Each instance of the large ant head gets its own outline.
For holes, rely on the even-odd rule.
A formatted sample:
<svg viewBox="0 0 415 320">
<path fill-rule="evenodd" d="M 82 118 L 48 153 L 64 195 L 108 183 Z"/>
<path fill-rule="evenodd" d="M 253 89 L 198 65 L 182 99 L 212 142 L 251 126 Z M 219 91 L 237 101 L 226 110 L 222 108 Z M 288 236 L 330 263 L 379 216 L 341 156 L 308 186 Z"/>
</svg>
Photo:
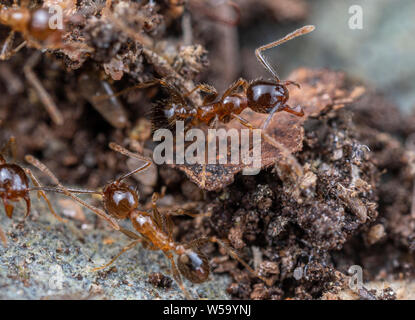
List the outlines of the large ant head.
<svg viewBox="0 0 415 320">
<path fill-rule="evenodd" d="M 105 186 L 103 191 L 104 197 L 104 202 L 105 208 L 109 214 L 116 218 L 121 219 L 127 218 L 130 213 L 138 207 L 139 203 L 139 198 L 137 192 L 126 184 L 117 181 Z"/>
<path fill-rule="evenodd" d="M 0 196 L 3 200 L 4 205 L 7 216 L 10 218 L 12 217 L 14 206 L 9 203 L 8 200 L 12 201 L 16 201 L 22 198 L 26 199 L 27 209 L 27 215 L 30 211 L 30 199 L 28 193 L 29 185 L 29 181 L 27 176 L 21 167 L 17 165 L 13 164 L 5 164 L 0 164 Z"/>
<path fill-rule="evenodd" d="M 178 268 L 181 274 L 190 281 L 194 283 L 201 283 L 207 280 L 210 270 L 208 259 L 204 254 L 197 249 L 187 249 L 184 253 L 179 255 L 177 259 Z"/>
<path fill-rule="evenodd" d="M 253 111 L 261 113 L 268 113 L 278 104 L 282 106 L 288 100 L 289 96 L 288 90 L 286 86 L 277 82 L 273 81 L 256 80 L 252 82 L 249 86 L 247 90 L 248 105 Z"/>
</svg>

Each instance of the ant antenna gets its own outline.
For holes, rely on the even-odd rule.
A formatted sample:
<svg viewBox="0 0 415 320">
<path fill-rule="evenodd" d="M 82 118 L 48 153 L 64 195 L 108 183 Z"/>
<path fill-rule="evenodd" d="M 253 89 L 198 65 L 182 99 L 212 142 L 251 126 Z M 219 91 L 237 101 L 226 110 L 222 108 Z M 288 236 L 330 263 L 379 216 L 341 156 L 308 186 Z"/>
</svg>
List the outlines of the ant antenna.
<svg viewBox="0 0 415 320">
<path fill-rule="evenodd" d="M 259 62 L 275 77 L 277 81 L 281 81 L 280 80 L 276 71 L 275 70 L 264 57 L 262 54 L 263 51 L 273 48 L 283 43 L 293 39 L 296 37 L 312 32 L 315 28 L 315 26 L 311 25 L 307 25 L 290 33 L 284 37 L 280 39 L 260 47 L 255 50 L 255 54 Z"/>
</svg>

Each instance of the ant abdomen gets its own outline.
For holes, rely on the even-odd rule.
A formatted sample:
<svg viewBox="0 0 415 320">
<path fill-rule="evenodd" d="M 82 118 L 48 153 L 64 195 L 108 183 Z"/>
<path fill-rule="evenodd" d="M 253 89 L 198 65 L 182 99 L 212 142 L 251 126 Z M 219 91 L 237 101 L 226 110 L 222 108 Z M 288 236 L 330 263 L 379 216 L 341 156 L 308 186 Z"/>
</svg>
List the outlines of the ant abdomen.
<svg viewBox="0 0 415 320">
<path fill-rule="evenodd" d="M 177 262 L 178 268 L 181 274 L 186 278 L 193 283 L 202 283 L 206 281 L 210 273 L 210 269 L 208 259 L 203 253 L 198 250 L 189 249 L 185 253 L 178 255 Z"/>
<path fill-rule="evenodd" d="M 253 111 L 261 113 L 268 113 L 277 105 L 283 106 L 287 101 L 289 97 L 289 93 L 287 88 L 285 85 L 278 83 L 274 81 L 257 80 L 254 81 L 248 86 L 246 94 L 248 99 L 248 107 L 252 109 Z"/>
<path fill-rule="evenodd" d="M 121 219 L 127 218 L 130 213 L 138 207 L 139 201 L 137 193 L 133 190 L 127 185 L 123 183 L 113 183 L 106 186 L 103 191 L 105 208 L 109 214 L 116 218 Z"/>
<path fill-rule="evenodd" d="M 22 168 L 17 165 L 13 164 L 0 164 L 0 197 L 2 197 L 6 213 L 9 218 L 12 218 L 13 210 L 14 209 L 13 205 L 9 204 L 7 200 L 13 201 L 17 201 L 22 198 L 25 199 L 27 206 L 27 211 L 26 215 L 28 215 L 30 211 L 30 199 L 28 194 L 29 186 L 29 180 Z"/>
</svg>

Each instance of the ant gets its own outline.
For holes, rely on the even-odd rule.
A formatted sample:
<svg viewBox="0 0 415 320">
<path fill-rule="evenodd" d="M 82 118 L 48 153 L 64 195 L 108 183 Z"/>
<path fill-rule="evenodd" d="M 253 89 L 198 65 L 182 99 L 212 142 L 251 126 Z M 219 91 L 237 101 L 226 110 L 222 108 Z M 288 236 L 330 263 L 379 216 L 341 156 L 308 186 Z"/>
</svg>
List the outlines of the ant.
<svg viewBox="0 0 415 320">
<path fill-rule="evenodd" d="M 71 12 L 75 10 L 75 0 L 46 0 L 43 8 L 32 9 L 26 8 L 27 0 L 22 6 L 18 6 L 16 0 L 14 0 L 13 5 L 10 7 L 0 4 L 0 24 L 6 25 L 12 29 L 5 41 L 0 52 L 0 60 L 6 60 L 15 54 L 24 47 L 28 46 L 40 49 L 62 49 L 71 50 L 78 49 L 91 52 L 91 48 L 81 43 L 75 43 L 65 44 L 62 42 L 63 38 L 65 20 L 62 21 L 62 28 L 58 28 L 58 23 L 56 28 L 51 28 L 50 24 L 52 16 L 49 10 L 52 6 L 59 7 L 62 14 L 68 17 Z M 27 80 L 34 88 L 54 123 L 59 125 L 63 124 L 63 117 L 51 97 L 44 88 L 40 81 L 32 70 L 39 60 L 40 56 L 38 52 L 30 57 L 23 68 L 24 73 Z M 11 48 L 14 40 L 15 32 L 20 32 L 25 40 L 14 49 Z"/>
<path fill-rule="evenodd" d="M 41 186 L 37 179 L 28 168 L 24 168 L 14 163 L 8 163 L 3 156 L 3 155 L 8 147 L 15 159 L 16 147 L 15 138 L 12 136 L 0 152 L 0 197 L 3 201 L 4 206 L 7 217 L 11 219 L 13 215 L 14 206 L 11 202 L 16 202 L 22 199 L 26 202 L 26 211 L 25 218 L 30 214 L 31 204 L 29 193 L 31 191 L 38 191 L 38 197 L 42 197 L 46 202 L 51 213 L 61 222 L 65 223 L 66 220 L 57 215 L 52 206 L 44 191 L 45 188 Z M 0 239 L 3 243 L 7 247 L 7 239 L 2 229 L 0 227 Z M 29 176 L 36 188 L 29 188 Z"/>
<path fill-rule="evenodd" d="M 284 146 L 265 132 L 274 114 L 278 112 L 284 111 L 299 117 L 303 116 L 304 112 L 300 106 L 293 108 L 288 105 L 289 93 L 288 86 L 293 85 L 300 88 L 299 84 L 293 81 L 281 81 L 274 69 L 263 56 L 263 51 L 270 49 L 299 36 L 312 32 L 316 27 L 309 25 L 298 29 L 278 40 L 257 48 L 255 52 L 258 61 L 273 75 L 274 79 L 270 80 L 257 79 L 249 82 L 241 78 L 235 82 L 220 96 L 214 87 L 206 84 L 200 84 L 187 93 L 182 93 L 179 88 L 163 79 L 157 79 L 128 88 L 110 96 L 100 96 L 98 100 L 119 95 L 136 88 L 146 88 L 153 85 L 158 84 L 166 88 L 169 94 L 169 98 L 156 104 L 153 111 L 153 122 L 156 129 L 167 123 L 170 128 L 178 120 L 183 120 L 188 128 L 204 124 L 210 127 L 217 127 L 218 123 L 227 123 L 235 119 L 250 130 L 256 129 L 251 123 L 240 115 L 245 109 L 249 108 L 258 113 L 268 114 L 267 119 L 261 124 L 261 136 L 269 143 L 280 150 L 296 171 L 298 176 L 302 176 L 302 169 L 298 162 Z M 188 97 L 199 89 L 205 96 L 201 105 L 195 106 L 188 101 Z"/>
<path fill-rule="evenodd" d="M 220 244 L 229 254 L 243 265 L 253 274 L 268 284 L 270 284 L 269 280 L 261 276 L 245 262 L 222 240 L 212 237 L 202 237 L 187 243 L 179 243 L 173 240 L 173 225 L 171 215 L 187 215 L 193 217 L 198 215 L 179 210 L 175 212 L 162 213 L 158 210 L 156 202 L 163 194 L 153 193 L 151 202 L 152 206 L 151 212 L 139 211 L 139 193 L 123 181 L 132 175 L 142 171 L 151 165 L 152 161 L 136 153 L 130 151 L 115 143 L 110 143 L 109 147 L 113 150 L 127 156 L 145 161 L 143 165 L 125 174 L 113 181 L 105 185 L 102 192 L 90 190 L 69 190 L 62 186 L 57 179 L 44 164 L 32 156 L 26 156 L 26 160 L 51 178 L 65 194 L 80 193 L 93 193 L 102 195 L 103 206 L 112 219 L 129 219 L 137 233 L 131 231 L 118 226 L 118 230 L 133 240 L 130 244 L 126 246 L 108 263 L 103 266 L 94 268 L 93 271 L 104 269 L 112 264 L 125 252 L 131 249 L 140 243 L 148 250 L 161 250 L 171 263 L 171 270 L 173 277 L 187 298 L 192 299 L 182 281 L 181 275 L 193 283 L 201 283 L 207 281 L 210 271 L 208 257 L 199 249 L 208 242 Z M 101 210 L 88 204 L 87 207 L 99 215 Z M 72 195 L 73 199 L 79 201 L 80 199 Z M 173 258 L 177 254 L 177 261 Z M 86 205 L 83 201 L 79 203 Z M 111 222 L 115 220 L 107 220 Z"/>
<path fill-rule="evenodd" d="M 59 6 L 62 13 L 68 15 L 75 7 L 75 0 L 66 0 L 62 1 L 52 0 L 45 1 L 45 5 L 50 8 L 42 7 L 44 8 L 31 9 L 27 8 L 25 1 L 23 6 L 18 6 L 16 0 L 14 0 L 13 6 L 9 7 L 0 4 L 0 23 L 4 25 L 8 26 L 12 29 L 2 48 L 0 58 L 4 60 L 11 56 L 27 45 L 40 49 L 49 48 L 53 49 L 58 48 L 71 48 L 71 46 L 66 46 L 62 44 L 63 28 L 58 28 L 58 22 L 56 28 L 52 28 L 50 24 L 52 16 L 49 9 L 53 6 Z M 13 50 L 9 48 L 14 39 L 14 32 L 21 32 L 25 41 Z"/>
</svg>

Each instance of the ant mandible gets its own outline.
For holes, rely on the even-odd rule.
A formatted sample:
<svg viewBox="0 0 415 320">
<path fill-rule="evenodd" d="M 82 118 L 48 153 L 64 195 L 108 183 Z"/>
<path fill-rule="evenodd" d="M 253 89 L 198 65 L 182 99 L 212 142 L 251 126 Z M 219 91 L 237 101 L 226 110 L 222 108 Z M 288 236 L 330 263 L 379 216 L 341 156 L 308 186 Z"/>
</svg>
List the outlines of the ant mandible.
<svg viewBox="0 0 415 320">
<path fill-rule="evenodd" d="M 184 286 L 181 275 L 193 283 L 201 283 L 207 281 L 210 271 L 208 257 L 199 249 L 208 242 L 219 244 L 235 259 L 247 268 L 253 274 L 268 284 L 269 280 L 261 276 L 244 261 L 223 241 L 214 237 L 203 237 L 187 243 L 179 243 L 173 240 L 173 224 L 170 216 L 184 214 L 194 217 L 198 215 L 179 210 L 178 212 L 160 213 L 156 203 L 159 197 L 159 193 L 153 193 L 152 200 L 152 211 L 148 212 L 139 210 L 139 195 L 137 191 L 123 181 L 132 175 L 142 171 L 151 165 L 152 161 L 136 153 L 130 151 L 115 143 L 110 143 L 109 147 L 113 150 L 130 157 L 143 160 L 145 164 L 105 185 L 102 192 L 90 190 L 70 190 L 62 186 L 57 179 L 44 164 L 32 156 L 26 156 L 26 160 L 46 174 L 57 184 L 61 192 L 69 195 L 73 193 L 93 193 L 101 195 L 105 211 L 114 219 L 129 219 L 137 233 L 119 227 L 119 231 L 134 240 L 122 249 L 108 264 L 92 269 L 95 271 L 103 269 L 111 265 L 125 252 L 131 249 L 140 243 L 148 250 L 161 250 L 171 263 L 171 273 L 188 300 L 192 298 Z M 87 204 L 89 209 L 100 215 L 100 209 Z M 72 198 L 84 205 L 86 204 L 77 197 L 72 195 Z M 177 261 L 173 258 L 177 254 Z"/>
<path fill-rule="evenodd" d="M 38 196 L 43 198 L 46 202 L 51 213 L 61 222 L 66 222 L 66 220 L 57 215 L 52 206 L 44 191 L 45 188 L 41 186 L 37 179 L 28 168 L 24 168 L 14 163 L 8 163 L 3 156 L 7 148 L 11 149 L 13 157 L 15 159 L 15 138 L 12 136 L 0 152 L 0 198 L 2 199 L 7 217 L 11 219 L 13 215 L 14 205 L 10 202 L 16 202 L 22 199 L 26 202 L 26 211 L 25 218 L 30 214 L 31 204 L 29 193 L 31 191 L 38 191 Z M 0 227 L 0 239 L 6 247 L 7 244 L 7 239 L 2 229 Z M 36 188 L 29 188 L 29 176 L 35 187 Z"/>
</svg>

